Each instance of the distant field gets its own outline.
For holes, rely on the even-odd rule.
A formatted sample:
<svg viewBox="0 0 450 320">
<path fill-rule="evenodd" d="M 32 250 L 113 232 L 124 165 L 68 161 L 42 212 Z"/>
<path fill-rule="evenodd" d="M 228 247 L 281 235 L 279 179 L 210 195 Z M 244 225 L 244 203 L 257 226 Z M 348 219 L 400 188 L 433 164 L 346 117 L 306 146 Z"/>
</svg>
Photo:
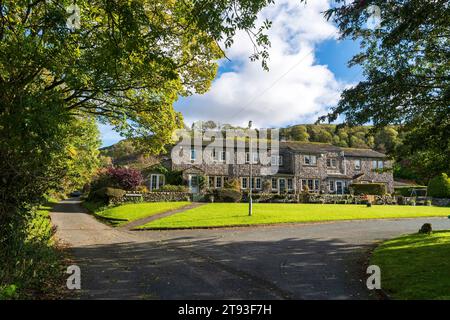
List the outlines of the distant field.
<svg viewBox="0 0 450 320">
<path fill-rule="evenodd" d="M 242 203 L 212 203 L 156 220 L 144 225 L 138 228 L 159 228 L 163 229 L 180 228 L 207 227 L 241 226 L 250 225 L 284 223 L 330 221 L 337 220 L 371 219 L 390 218 L 408 218 L 419 217 L 446 216 L 450 214 L 450 208 L 425 206 L 373 206 L 369 208 L 364 205 L 306 204 L 280 204 L 256 203 L 253 207 L 253 217 L 248 217 L 248 204 Z"/>
<path fill-rule="evenodd" d="M 144 202 L 146 203 L 127 204 L 121 205 L 116 207 L 108 208 L 104 210 L 100 210 L 96 209 L 92 204 L 84 204 L 87 208 L 95 213 L 95 215 L 108 220 L 114 225 L 118 226 L 126 223 L 151 216 L 157 214 L 182 207 L 191 203 L 189 202 Z"/>
</svg>

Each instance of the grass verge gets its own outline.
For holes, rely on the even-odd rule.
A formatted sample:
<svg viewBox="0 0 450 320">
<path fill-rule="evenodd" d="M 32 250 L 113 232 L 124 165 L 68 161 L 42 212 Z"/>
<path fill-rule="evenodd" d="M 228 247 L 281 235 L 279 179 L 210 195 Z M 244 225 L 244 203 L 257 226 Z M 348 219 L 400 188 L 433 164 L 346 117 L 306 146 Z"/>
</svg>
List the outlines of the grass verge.
<svg viewBox="0 0 450 320">
<path fill-rule="evenodd" d="M 55 231 L 52 226 L 49 216 L 49 212 L 53 206 L 58 201 L 50 199 L 49 203 L 41 207 L 30 212 L 23 230 L 18 229 L 11 233 L 8 239 L 6 248 L 3 248 L 2 258 L 0 262 L 0 300 L 11 299 L 56 299 L 61 297 L 64 280 L 64 268 L 63 264 L 65 257 L 53 236 Z"/>
<path fill-rule="evenodd" d="M 399 237 L 385 242 L 375 249 L 370 260 L 370 264 L 378 265 L 381 270 L 381 285 L 385 292 L 395 299 L 413 299 L 450 300 L 450 231 L 437 231 L 429 235 L 415 234 Z"/>
<path fill-rule="evenodd" d="M 148 217 L 171 210 L 178 209 L 187 205 L 191 202 L 146 202 L 129 204 L 125 204 L 113 207 L 105 207 L 98 203 L 84 202 L 84 206 L 90 211 L 100 218 L 105 220 L 114 226 L 119 226 L 140 219 Z"/>
<path fill-rule="evenodd" d="M 248 204 L 240 203 L 213 203 L 189 210 L 164 218 L 156 220 L 139 227 L 140 228 L 168 229 L 176 228 L 214 227 L 237 226 L 243 226 L 265 224 L 330 221 L 341 220 L 368 219 L 395 218 L 407 218 L 441 216 L 447 216 L 450 212 L 449 208 L 421 206 L 373 206 L 369 208 L 362 205 L 340 205 L 326 204 L 322 205 L 314 204 L 277 204 L 257 203 L 253 205 L 253 216 L 248 217 Z"/>
</svg>

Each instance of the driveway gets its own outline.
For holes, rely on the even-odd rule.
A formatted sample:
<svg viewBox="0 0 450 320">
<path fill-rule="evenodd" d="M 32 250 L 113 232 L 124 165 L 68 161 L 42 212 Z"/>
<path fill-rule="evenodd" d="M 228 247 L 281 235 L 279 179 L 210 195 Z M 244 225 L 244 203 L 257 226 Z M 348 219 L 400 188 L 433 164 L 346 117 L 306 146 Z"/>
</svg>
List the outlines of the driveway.
<svg viewBox="0 0 450 320">
<path fill-rule="evenodd" d="M 348 221 L 314 224 L 297 224 L 263 227 L 219 229 L 161 231 L 129 231 L 114 229 L 101 223 L 85 212 L 77 199 L 68 199 L 55 206 L 51 216 L 53 222 L 57 227 L 57 236 L 69 246 L 76 264 L 80 266 L 82 279 L 80 297 L 84 299 L 369 299 L 374 297 L 365 287 L 364 265 L 369 251 L 376 242 L 402 234 L 416 232 L 424 222 L 431 222 L 434 229 L 449 229 L 450 222 L 444 218 Z"/>
</svg>

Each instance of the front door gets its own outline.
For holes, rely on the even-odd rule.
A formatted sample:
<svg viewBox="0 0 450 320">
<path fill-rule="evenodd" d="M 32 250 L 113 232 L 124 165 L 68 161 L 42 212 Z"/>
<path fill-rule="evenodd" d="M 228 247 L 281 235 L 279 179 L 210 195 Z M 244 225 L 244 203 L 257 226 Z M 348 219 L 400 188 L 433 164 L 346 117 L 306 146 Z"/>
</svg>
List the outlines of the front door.
<svg viewBox="0 0 450 320">
<path fill-rule="evenodd" d="M 336 194 L 343 194 L 344 190 L 343 182 L 341 181 L 336 181 Z"/>
<path fill-rule="evenodd" d="M 279 191 L 280 193 L 284 193 L 286 190 L 286 179 L 282 178 L 280 178 L 279 181 Z"/>
<path fill-rule="evenodd" d="M 188 176 L 189 182 L 189 189 L 191 193 L 197 193 L 199 192 L 198 177 L 197 175 L 190 175 Z"/>
</svg>

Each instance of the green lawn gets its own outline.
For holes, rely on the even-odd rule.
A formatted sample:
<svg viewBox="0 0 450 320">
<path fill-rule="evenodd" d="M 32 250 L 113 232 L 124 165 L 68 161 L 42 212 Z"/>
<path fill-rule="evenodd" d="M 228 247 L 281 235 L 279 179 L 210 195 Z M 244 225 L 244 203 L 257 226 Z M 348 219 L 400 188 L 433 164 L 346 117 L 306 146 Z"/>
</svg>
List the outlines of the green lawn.
<svg viewBox="0 0 450 320">
<path fill-rule="evenodd" d="M 141 228 L 159 228 L 163 229 L 168 228 L 214 227 L 283 223 L 324 221 L 358 219 L 395 218 L 445 216 L 450 215 L 450 209 L 441 207 L 415 206 L 373 206 L 368 208 L 364 205 L 331 205 L 311 204 L 278 204 L 258 203 L 254 204 L 252 217 L 248 217 L 248 204 L 242 203 L 214 203 L 209 204 L 154 221 L 140 227 Z"/>
<path fill-rule="evenodd" d="M 88 204 L 84 205 L 98 216 L 105 219 L 109 220 L 112 224 L 117 226 L 133 221 L 167 211 L 180 208 L 191 203 L 189 202 L 146 202 L 140 203 L 126 204 L 114 207 L 103 209 L 97 210 L 92 206 Z"/>
<path fill-rule="evenodd" d="M 414 234 L 393 239 L 383 243 L 375 250 L 371 259 L 371 263 L 380 266 L 381 270 L 381 287 L 395 299 L 450 299 L 450 231 L 438 231 L 428 235 Z"/>
</svg>

